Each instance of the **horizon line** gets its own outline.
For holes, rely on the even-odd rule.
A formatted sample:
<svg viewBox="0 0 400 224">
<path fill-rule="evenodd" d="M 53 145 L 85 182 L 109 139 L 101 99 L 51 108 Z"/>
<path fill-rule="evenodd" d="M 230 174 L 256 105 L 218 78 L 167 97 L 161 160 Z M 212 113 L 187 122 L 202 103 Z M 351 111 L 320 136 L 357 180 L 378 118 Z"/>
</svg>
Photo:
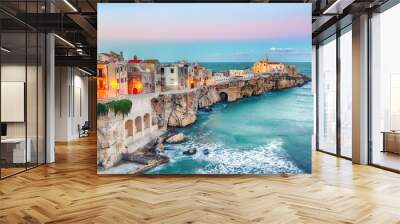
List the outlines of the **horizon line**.
<svg viewBox="0 0 400 224">
<path fill-rule="evenodd" d="M 162 63 L 175 63 L 180 61 L 184 61 L 190 63 L 254 63 L 254 62 L 262 60 L 261 58 L 260 60 L 252 61 L 188 61 L 184 60 L 166 61 L 159 62 Z M 291 62 L 300 63 L 310 63 L 313 61 L 276 61 L 276 62 L 287 63 L 293 63 Z M 142 59 L 145 60 L 150 60 L 148 59 Z M 127 60 L 131 60 L 133 59 L 129 59 Z M 156 60 L 158 60 L 157 58 Z M 273 61 L 275 62 L 274 60 Z"/>
</svg>

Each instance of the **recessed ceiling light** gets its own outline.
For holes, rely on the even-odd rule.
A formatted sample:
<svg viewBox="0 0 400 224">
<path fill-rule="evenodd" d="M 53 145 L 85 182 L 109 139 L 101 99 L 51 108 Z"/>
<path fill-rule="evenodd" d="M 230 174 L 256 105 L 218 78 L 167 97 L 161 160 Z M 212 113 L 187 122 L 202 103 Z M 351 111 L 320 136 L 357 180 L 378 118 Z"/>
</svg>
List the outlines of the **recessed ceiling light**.
<svg viewBox="0 0 400 224">
<path fill-rule="evenodd" d="M 1 51 L 3 51 L 7 53 L 10 53 L 12 51 L 4 47 L 1 47 Z"/>
<path fill-rule="evenodd" d="M 344 9 L 353 3 L 356 0 L 337 0 L 327 8 L 322 14 L 342 14 Z"/>
<path fill-rule="evenodd" d="M 53 35 L 65 43 L 73 48 L 75 48 L 75 45 L 74 45 L 70 42 L 60 36 L 56 34 Z"/>
<path fill-rule="evenodd" d="M 64 3 L 68 5 L 73 11 L 78 12 L 78 11 L 68 0 L 64 0 Z"/>
<path fill-rule="evenodd" d="M 93 75 L 91 73 L 82 69 L 78 67 L 78 71 L 79 70 L 84 73 L 88 75 Z"/>
</svg>

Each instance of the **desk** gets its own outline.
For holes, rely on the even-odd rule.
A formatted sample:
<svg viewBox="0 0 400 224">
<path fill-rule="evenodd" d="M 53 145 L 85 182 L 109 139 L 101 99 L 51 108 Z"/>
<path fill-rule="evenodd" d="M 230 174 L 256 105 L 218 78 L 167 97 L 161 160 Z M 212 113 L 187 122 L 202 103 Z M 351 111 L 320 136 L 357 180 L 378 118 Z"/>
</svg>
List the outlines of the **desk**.
<svg viewBox="0 0 400 224">
<path fill-rule="evenodd" d="M 2 158 L 7 162 L 5 163 L 12 163 L 17 164 L 22 163 L 31 162 L 31 139 L 28 138 L 25 142 L 25 138 L 4 138 L 6 139 L 1 139 L 1 150 L 2 150 L 1 154 Z M 25 146 L 26 142 L 28 143 L 25 152 Z"/>
<path fill-rule="evenodd" d="M 390 152 L 398 154 L 400 154 L 400 131 L 384 131 L 383 134 L 383 148 L 382 152 Z"/>
</svg>

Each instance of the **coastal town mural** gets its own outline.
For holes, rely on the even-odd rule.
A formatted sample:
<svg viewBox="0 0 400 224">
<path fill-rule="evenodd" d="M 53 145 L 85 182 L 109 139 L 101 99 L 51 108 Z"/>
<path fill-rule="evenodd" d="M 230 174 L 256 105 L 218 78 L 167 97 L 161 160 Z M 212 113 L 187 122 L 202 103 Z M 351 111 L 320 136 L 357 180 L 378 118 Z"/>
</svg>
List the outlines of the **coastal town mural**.
<svg viewBox="0 0 400 224">
<path fill-rule="evenodd" d="M 304 4 L 99 4 L 98 9 L 97 98 L 97 169 L 99 174 L 282 174 L 311 173 L 311 137 L 313 129 L 313 99 L 311 91 L 311 35 L 311 5 Z M 298 13 L 294 15 L 282 16 L 275 12 L 284 10 Z M 122 21 L 130 21 L 122 27 L 118 27 Z M 204 12 L 208 13 L 213 18 L 204 18 Z"/>
</svg>

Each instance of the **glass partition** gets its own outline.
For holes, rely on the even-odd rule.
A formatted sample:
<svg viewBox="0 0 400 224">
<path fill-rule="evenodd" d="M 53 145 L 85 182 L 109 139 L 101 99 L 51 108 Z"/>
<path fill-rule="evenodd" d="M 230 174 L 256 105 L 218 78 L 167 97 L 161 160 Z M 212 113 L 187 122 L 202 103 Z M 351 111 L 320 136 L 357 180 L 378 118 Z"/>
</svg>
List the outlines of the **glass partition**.
<svg viewBox="0 0 400 224">
<path fill-rule="evenodd" d="M 1 124 L 2 128 L 1 145 L 1 162 L 2 160 L 1 172 L 2 178 L 26 170 L 26 162 L 31 162 L 31 151 L 26 151 L 27 145 L 26 137 L 27 132 L 25 108 L 26 108 L 26 82 L 27 68 L 26 64 L 27 58 L 27 41 L 25 32 L 1 33 L 1 45 L 2 49 L 1 64 L 1 114 Z"/>
<path fill-rule="evenodd" d="M 340 149 L 341 155 L 348 158 L 352 158 L 352 36 L 351 25 L 348 29 L 343 31 L 340 37 L 340 123 L 340 142 L 341 144 Z"/>
<path fill-rule="evenodd" d="M 336 83 L 336 40 L 334 36 L 319 46 L 318 51 L 318 122 L 318 149 L 324 151 L 331 153 L 336 153 Z"/>
<path fill-rule="evenodd" d="M 28 55 L 27 59 L 26 90 L 26 103 L 27 125 L 27 151 L 30 152 L 29 155 L 30 157 L 27 164 L 28 169 L 37 165 L 38 151 L 38 141 L 37 136 L 38 128 L 37 130 L 38 125 L 37 121 L 38 113 L 37 100 L 38 96 L 37 92 L 38 90 L 37 86 L 38 72 L 38 47 L 37 49 L 38 41 L 38 34 L 35 32 L 27 32 L 27 51 Z"/>
<path fill-rule="evenodd" d="M 45 47 L 46 41 L 45 34 L 26 24 L 17 20 L 11 16 L 0 12 L 0 45 L 1 49 L 0 66 L 1 95 L 0 100 L 1 141 L 0 148 L 0 178 L 4 178 L 36 166 L 45 163 L 45 62 L 46 58 Z M 19 13 L 43 13 L 43 9 L 44 1 L 17 1 L 19 2 L 1 1 L 0 7 L 6 7 L 10 9 L 14 9 Z"/>
<path fill-rule="evenodd" d="M 376 165 L 400 171 L 400 72 L 398 52 L 400 52 L 400 46 L 399 44 L 400 34 L 396 28 L 400 19 L 400 3 L 384 12 L 373 16 L 371 20 L 372 58 L 371 89 L 371 131 L 372 149 L 371 158 L 371 162 Z"/>
</svg>

